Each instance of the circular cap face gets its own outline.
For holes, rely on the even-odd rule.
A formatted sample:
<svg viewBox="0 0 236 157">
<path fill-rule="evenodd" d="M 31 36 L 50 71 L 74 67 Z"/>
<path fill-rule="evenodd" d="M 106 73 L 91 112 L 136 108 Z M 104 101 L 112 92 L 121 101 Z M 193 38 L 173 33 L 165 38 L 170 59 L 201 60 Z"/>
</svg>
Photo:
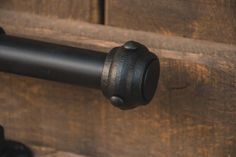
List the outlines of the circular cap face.
<svg viewBox="0 0 236 157">
<path fill-rule="evenodd" d="M 159 78 L 159 74 L 160 68 L 159 62 L 156 58 L 156 60 L 153 60 L 148 66 L 144 75 L 143 83 L 142 86 L 143 92 L 143 96 L 146 101 L 150 101 L 154 95 L 156 90 Z"/>
</svg>

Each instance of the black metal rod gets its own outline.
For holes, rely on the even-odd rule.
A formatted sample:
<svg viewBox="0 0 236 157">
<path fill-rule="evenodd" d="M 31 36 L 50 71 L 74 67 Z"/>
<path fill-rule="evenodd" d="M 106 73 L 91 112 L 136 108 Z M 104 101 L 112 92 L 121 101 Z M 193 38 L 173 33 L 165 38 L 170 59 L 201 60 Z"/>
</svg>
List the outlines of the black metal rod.
<svg viewBox="0 0 236 157">
<path fill-rule="evenodd" d="M 121 109 L 129 109 L 149 103 L 153 97 L 158 83 L 159 78 L 160 66 L 158 57 L 147 49 L 148 48 L 141 44 L 133 41 L 126 42 L 123 46 L 113 48 L 109 53 L 105 53 L 101 52 L 78 48 L 28 39 L 6 35 L 2 29 L 0 29 L 0 71 L 10 72 L 12 73 L 40 78 L 74 84 L 100 89 L 101 89 L 104 95 L 110 100 L 112 104 Z"/>
<path fill-rule="evenodd" d="M 0 36 L 0 70 L 13 73 L 30 76 L 37 77 L 45 79 L 59 81 L 69 83 L 77 84 L 89 87 L 100 88 L 102 72 L 106 56 L 106 53 L 98 52 L 90 50 L 72 47 L 32 40 L 10 36 L 4 34 Z"/>
</svg>

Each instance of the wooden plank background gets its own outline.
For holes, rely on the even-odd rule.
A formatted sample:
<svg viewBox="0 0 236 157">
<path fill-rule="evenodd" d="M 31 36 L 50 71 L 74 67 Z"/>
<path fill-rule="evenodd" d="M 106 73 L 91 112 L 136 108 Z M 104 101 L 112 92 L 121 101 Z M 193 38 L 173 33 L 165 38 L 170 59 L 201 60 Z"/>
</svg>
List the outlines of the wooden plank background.
<svg viewBox="0 0 236 157">
<path fill-rule="evenodd" d="M 48 147 L 38 146 L 32 146 L 31 148 L 36 155 L 36 157 L 87 157 L 89 156 L 85 156 L 72 153 L 68 152 L 60 151 L 56 149 Z"/>
<path fill-rule="evenodd" d="M 12 10 L 25 12 L 47 16 L 53 16 L 63 18 L 86 21 L 92 23 L 98 23 L 118 27 L 164 34 L 168 36 L 178 36 L 197 39 L 207 40 L 232 44 L 236 44 L 236 0 L 195 0 L 191 1 L 181 0 L 147 0 L 144 2 L 141 0 L 106 0 L 104 5 L 104 0 L 27 0 L 0 0 L 0 8 L 8 10 Z"/>
<path fill-rule="evenodd" d="M 69 19 L 80 20 L 93 23 L 99 23 L 103 22 L 101 21 L 103 17 L 101 17 L 101 8 L 100 1 L 98 0 L 0 0 L 0 8 L 2 9 L 20 12 L 27 12 L 33 14 L 37 14 L 47 16 L 53 16 L 61 18 L 65 18 Z"/>
<path fill-rule="evenodd" d="M 180 36 L 190 38 L 207 40 L 219 42 L 230 43 L 236 44 L 236 0 L 144 0 L 106 0 L 106 21 L 105 19 L 107 25 L 138 30 L 150 31 L 155 33 L 159 33 L 170 36 Z"/>
<path fill-rule="evenodd" d="M 161 58 L 161 77 L 158 90 L 152 102 L 147 106 L 128 111 L 121 111 L 113 107 L 103 96 L 101 92 L 95 90 L 48 81 L 41 80 L 4 73 L 0 73 L 0 123 L 5 126 L 8 138 L 19 140 L 30 145 L 51 147 L 58 150 L 95 157 L 171 157 L 234 157 L 236 153 L 236 67 L 236 46 L 167 36 L 149 33 L 82 23 L 78 21 L 33 15 L 26 13 L 18 13 L 0 10 L 0 25 L 4 27 L 8 33 L 20 36 L 24 36 L 76 46 L 87 47 L 98 50 L 107 50 L 128 40 L 136 40 L 145 44 Z"/>
</svg>

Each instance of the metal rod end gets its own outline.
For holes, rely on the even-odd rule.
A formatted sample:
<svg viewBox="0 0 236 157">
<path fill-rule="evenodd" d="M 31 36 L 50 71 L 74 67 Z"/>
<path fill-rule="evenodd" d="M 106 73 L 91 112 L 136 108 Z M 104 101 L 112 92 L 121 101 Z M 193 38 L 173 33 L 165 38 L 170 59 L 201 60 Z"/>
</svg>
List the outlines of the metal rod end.
<svg viewBox="0 0 236 157">
<path fill-rule="evenodd" d="M 145 105 L 149 103 L 153 97 L 155 93 L 159 79 L 160 67 L 159 59 L 155 54 L 150 52 L 145 46 L 137 42 L 131 41 L 127 41 L 123 46 L 114 48 L 110 52 L 107 56 L 105 62 L 102 75 L 101 84 L 102 90 L 104 94 L 111 102 L 115 106 L 121 109 L 131 109 L 141 105 Z"/>
</svg>

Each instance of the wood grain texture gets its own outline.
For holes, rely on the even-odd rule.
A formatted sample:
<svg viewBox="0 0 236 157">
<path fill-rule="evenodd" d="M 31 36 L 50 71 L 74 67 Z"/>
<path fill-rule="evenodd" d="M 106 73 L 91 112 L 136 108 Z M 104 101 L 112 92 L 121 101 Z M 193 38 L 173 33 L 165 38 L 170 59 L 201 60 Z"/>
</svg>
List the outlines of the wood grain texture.
<svg viewBox="0 0 236 157">
<path fill-rule="evenodd" d="M 14 11 L 19 12 L 25 12 L 46 16 L 55 16 L 55 17 L 71 19 L 80 20 L 93 23 L 100 23 L 101 21 L 101 16 L 100 18 L 101 12 L 100 7 L 99 0 L 0 0 L 0 8 L 2 9 Z"/>
<path fill-rule="evenodd" d="M 146 156 L 151 157 L 234 157 L 236 153 L 236 57 L 236 46 L 203 41 L 186 39 L 177 37 L 169 37 L 156 34 L 88 24 L 76 21 L 28 15 L 30 14 L 9 12 L 0 10 L 0 25 L 4 27 L 8 33 L 22 36 L 26 36 L 76 46 L 101 50 L 107 50 L 128 40 L 136 40 L 145 44 L 161 58 L 161 77 L 159 87 L 154 99 L 149 105 L 128 111 L 121 111 L 113 107 L 103 96 L 101 92 L 85 88 L 25 77 L 0 72 L 0 123 L 4 125 L 6 129 L 7 137 L 21 141 L 31 145 L 51 147 L 57 150 L 97 157 L 142 157 Z"/>
<path fill-rule="evenodd" d="M 179 36 L 197 39 L 201 39 L 219 42 L 230 43 L 236 44 L 236 0 L 167 0 L 146 0 L 145 2 L 142 0 L 107 0 L 106 9 L 106 24 L 109 25 L 138 30 L 150 31 L 152 32 L 159 33 L 170 36 Z"/>
<path fill-rule="evenodd" d="M 32 150 L 34 153 L 34 157 L 87 157 L 89 156 L 85 156 L 71 153 L 67 152 L 60 151 L 53 148 L 40 146 L 31 146 Z"/>
</svg>

